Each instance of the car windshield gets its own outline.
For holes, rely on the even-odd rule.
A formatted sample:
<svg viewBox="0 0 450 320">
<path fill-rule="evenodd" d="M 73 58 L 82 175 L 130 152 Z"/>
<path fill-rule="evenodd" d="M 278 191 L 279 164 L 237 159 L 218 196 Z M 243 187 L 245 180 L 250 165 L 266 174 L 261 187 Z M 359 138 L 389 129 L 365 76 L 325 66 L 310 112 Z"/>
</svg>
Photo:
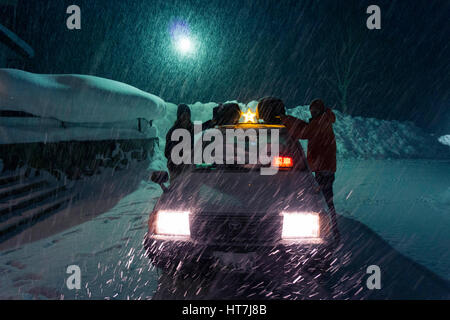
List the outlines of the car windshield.
<svg viewBox="0 0 450 320">
<path fill-rule="evenodd" d="M 211 170 L 221 170 L 243 172 L 258 170 L 262 167 L 269 167 L 271 163 L 261 161 L 260 152 L 270 157 L 272 150 L 276 153 L 276 148 L 275 144 L 278 144 L 278 155 L 284 157 L 290 158 L 292 162 L 292 170 L 307 170 L 306 160 L 300 143 L 291 139 L 288 134 L 286 128 L 277 126 L 271 127 L 266 126 L 262 127 L 230 127 L 219 128 L 223 141 L 222 147 L 223 151 L 221 156 L 222 164 L 215 162 L 206 162 L 204 157 L 202 163 L 193 164 L 191 168 L 197 172 L 207 172 Z M 197 148 L 201 143 L 203 152 L 212 150 L 212 144 L 216 141 L 214 137 L 210 139 L 205 139 L 205 134 L 210 130 L 206 130 L 201 133 L 203 134 L 196 137 Z M 210 153 L 216 159 L 214 150 Z"/>
</svg>

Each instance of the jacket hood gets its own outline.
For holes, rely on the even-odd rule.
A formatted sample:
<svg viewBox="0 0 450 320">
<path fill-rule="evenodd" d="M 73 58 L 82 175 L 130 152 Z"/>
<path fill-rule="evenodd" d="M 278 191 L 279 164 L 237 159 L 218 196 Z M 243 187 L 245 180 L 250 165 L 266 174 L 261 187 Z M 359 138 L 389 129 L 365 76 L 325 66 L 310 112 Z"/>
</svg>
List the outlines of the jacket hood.
<svg viewBox="0 0 450 320">
<path fill-rule="evenodd" d="M 329 108 L 327 108 L 325 113 L 326 114 L 324 115 L 328 117 L 330 122 L 333 123 L 336 121 L 336 117 L 333 111 Z"/>
<path fill-rule="evenodd" d="M 310 123 L 313 120 L 317 120 L 321 122 L 323 121 L 327 121 L 328 122 L 333 123 L 336 121 L 336 117 L 333 111 L 329 108 L 327 108 L 324 113 L 323 113 L 316 117 L 310 119 Z"/>
</svg>

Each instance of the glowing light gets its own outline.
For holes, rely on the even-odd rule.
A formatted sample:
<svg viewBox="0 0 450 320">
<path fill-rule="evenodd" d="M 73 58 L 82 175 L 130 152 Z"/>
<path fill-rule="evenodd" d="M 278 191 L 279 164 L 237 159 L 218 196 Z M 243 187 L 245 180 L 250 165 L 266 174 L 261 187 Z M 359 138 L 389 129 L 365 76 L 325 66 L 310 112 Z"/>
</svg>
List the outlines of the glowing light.
<svg viewBox="0 0 450 320">
<path fill-rule="evenodd" d="M 293 167 L 293 160 L 291 157 L 287 157 L 279 156 L 273 158 L 273 162 L 272 164 L 274 167 L 287 168 Z"/>
<path fill-rule="evenodd" d="M 244 122 L 249 123 L 256 123 L 256 113 L 252 112 L 251 108 L 250 110 L 249 108 L 246 113 L 242 113 L 242 115 L 244 118 Z"/>
<path fill-rule="evenodd" d="M 170 235 L 175 236 L 190 236 L 189 211 L 158 211 L 156 219 L 156 234 Z"/>
<path fill-rule="evenodd" d="M 172 21 L 169 26 L 170 37 L 171 37 L 173 48 L 179 56 L 186 57 L 194 57 L 194 55 L 197 55 L 197 51 L 199 51 L 199 43 L 196 36 L 192 34 L 191 29 L 188 22 L 177 18 Z"/>
<path fill-rule="evenodd" d="M 282 212 L 283 220 L 282 237 L 283 239 L 308 238 L 318 238 L 320 231 L 320 223 L 319 214 L 314 212 Z"/>
<path fill-rule="evenodd" d="M 187 37 L 180 37 L 177 41 L 176 46 L 178 51 L 183 54 L 187 54 L 193 52 L 193 45 L 191 40 Z"/>
</svg>

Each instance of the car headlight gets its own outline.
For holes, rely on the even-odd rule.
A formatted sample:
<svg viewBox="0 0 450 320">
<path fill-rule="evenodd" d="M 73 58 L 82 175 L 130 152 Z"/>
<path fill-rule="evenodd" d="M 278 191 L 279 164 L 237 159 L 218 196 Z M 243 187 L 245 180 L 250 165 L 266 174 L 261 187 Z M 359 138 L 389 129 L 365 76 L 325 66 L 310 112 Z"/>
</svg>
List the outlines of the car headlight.
<svg viewBox="0 0 450 320">
<path fill-rule="evenodd" d="M 156 213 L 155 226 L 155 233 L 159 235 L 184 236 L 190 236 L 189 211 L 177 211 L 161 210 Z"/>
<path fill-rule="evenodd" d="M 282 235 L 282 239 L 310 238 L 318 238 L 320 233 L 320 221 L 319 214 L 315 212 L 282 212 L 281 215 L 283 216 Z"/>
</svg>

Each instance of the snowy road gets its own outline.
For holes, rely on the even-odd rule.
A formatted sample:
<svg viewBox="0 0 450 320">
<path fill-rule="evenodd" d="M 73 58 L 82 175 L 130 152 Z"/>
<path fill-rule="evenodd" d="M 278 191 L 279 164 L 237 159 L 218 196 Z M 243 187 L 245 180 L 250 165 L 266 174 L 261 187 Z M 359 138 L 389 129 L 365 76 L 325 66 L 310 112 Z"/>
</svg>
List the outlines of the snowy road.
<svg viewBox="0 0 450 320">
<path fill-rule="evenodd" d="M 100 216 L 53 236 L 13 249 L 0 252 L 0 298 L 98 299 L 197 298 L 255 297 L 266 298 L 390 298 L 450 298 L 448 284 L 412 260 L 419 262 L 443 277 L 450 279 L 449 235 L 450 189 L 450 162 L 401 160 L 393 161 L 355 161 L 342 162 L 337 176 L 336 189 L 336 201 L 338 210 L 342 215 L 339 220 L 343 245 L 336 254 L 337 259 L 332 272 L 316 279 L 304 274 L 296 274 L 295 278 L 273 279 L 262 279 L 260 274 L 246 277 L 236 275 L 216 274 L 195 279 L 174 279 L 159 275 L 143 255 L 141 242 L 146 231 L 147 216 L 160 193 L 159 188 L 152 183 L 142 182 L 136 190 L 120 200 L 112 209 Z M 372 264 L 378 264 L 382 271 L 382 289 L 377 291 L 368 290 L 365 286 L 366 268 Z M 82 273 L 82 289 L 69 291 L 64 284 L 67 278 L 66 267 L 73 264 L 78 265 Z"/>
<path fill-rule="evenodd" d="M 340 166 L 335 186 L 337 207 L 340 213 L 345 216 L 353 218 L 368 226 L 399 251 L 437 273 L 442 277 L 450 281 L 450 161 L 416 160 L 367 160 L 361 161 L 354 160 L 343 162 Z"/>
</svg>

